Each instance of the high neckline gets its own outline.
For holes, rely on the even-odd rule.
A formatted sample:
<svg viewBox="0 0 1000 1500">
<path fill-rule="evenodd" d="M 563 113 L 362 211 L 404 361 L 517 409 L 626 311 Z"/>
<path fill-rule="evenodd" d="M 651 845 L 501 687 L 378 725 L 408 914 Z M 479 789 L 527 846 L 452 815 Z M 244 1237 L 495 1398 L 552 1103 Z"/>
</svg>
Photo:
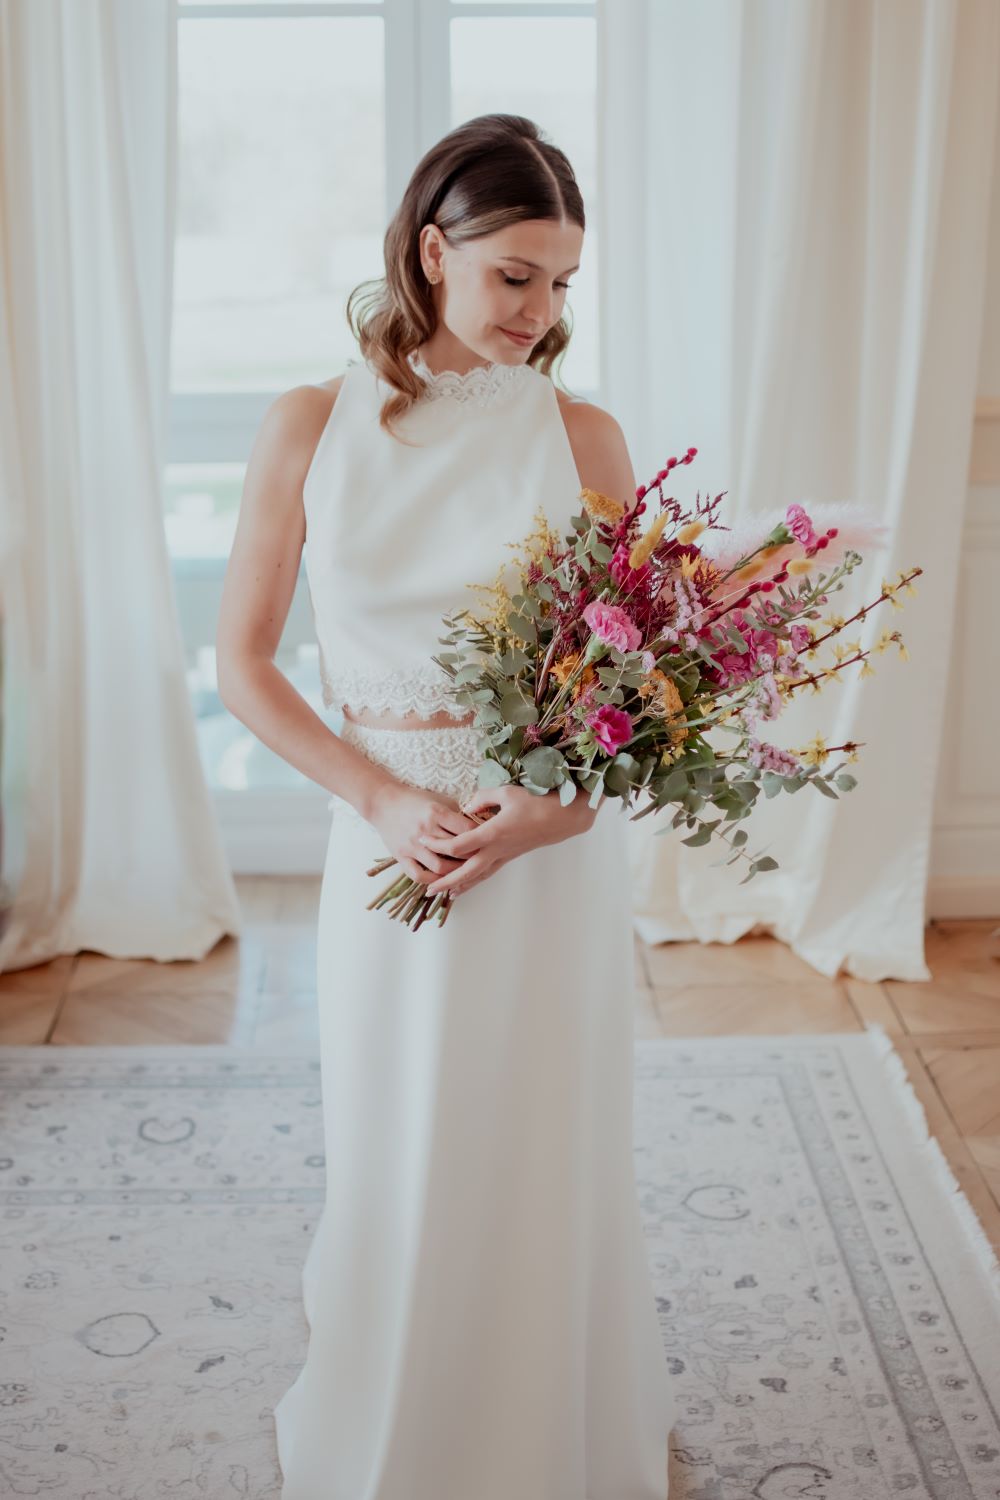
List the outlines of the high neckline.
<svg viewBox="0 0 1000 1500">
<path fill-rule="evenodd" d="M 434 372 L 429 369 L 421 351 L 417 349 L 407 356 L 409 364 L 425 383 L 425 396 L 430 399 L 446 397 L 457 401 L 485 405 L 510 393 L 538 373 L 529 365 L 507 365 L 492 361 L 464 372 L 445 370 Z"/>
</svg>

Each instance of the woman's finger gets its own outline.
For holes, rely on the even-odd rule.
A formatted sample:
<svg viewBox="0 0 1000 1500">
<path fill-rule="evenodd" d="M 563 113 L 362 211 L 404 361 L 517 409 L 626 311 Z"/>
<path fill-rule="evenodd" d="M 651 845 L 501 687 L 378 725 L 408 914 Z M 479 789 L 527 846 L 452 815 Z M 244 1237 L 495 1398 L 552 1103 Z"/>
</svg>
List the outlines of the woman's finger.
<svg viewBox="0 0 1000 1500">
<path fill-rule="evenodd" d="M 435 893 L 447 889 L 451 890 L 460 887 L 464 888 L 473 882 L 483 868 L 483 862 L 470 858 L 461 865 L 444 875 L 436 878 L 427 887 L 428 893 Z"/>
<path fill-rule="evenodd" d="M 453 858 L 466 858 L 474 854 L 487 845 L 491 836 L 488 825 L 472 828 L 455 834 L 427 835 L 418 836 L 417 842 L 434 852 L 443 854 Z"/>
</svg>

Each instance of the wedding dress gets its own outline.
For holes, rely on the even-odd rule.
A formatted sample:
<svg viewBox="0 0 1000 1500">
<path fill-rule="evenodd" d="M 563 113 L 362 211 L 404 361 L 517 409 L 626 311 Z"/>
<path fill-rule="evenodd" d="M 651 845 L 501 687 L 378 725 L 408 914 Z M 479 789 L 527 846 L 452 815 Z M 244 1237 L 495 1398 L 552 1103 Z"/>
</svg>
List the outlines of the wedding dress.
<svg viewBox="0 0 1000 1500">
<path fill-rule="evenodd" d="M 335 795 L 320 900 L 317 971 L 327 1199 L 301 1272 L 309 1341 L 305 1364 L 274 1410 L 283 1500 L 664 1500 L 669 1432 L 675 1413 L 640 1219 L 632 1151 L 633 951 L 625 825 L 617 803 L 604 803 L 588 832 L 523 854 L 458 897 L 443 928 L 433 918 L 417 931 L 366 905 L 393 877 L 365 872 L 387 850 L 371 825 Z M 427 389 L 398 424 L 407 446 L 378 426 L 379 407 L 391 391 L 366 361 L 351 361 L 305 480 L 306 561 L 326 705 L 463 718 L 446 673 L 429 658 L 445 649 L 443 614 L 489 607 L 467 585 L 494 582 L 541 507 L 560 536 L 578 505 L 580 483 L 552 381 L 528 365 L 496 365 L 432 374 L 417 355 L 410 356 Z M 402 780 L 465 798 L 477 784 L 477 730 L 467 725 L 405 730 L 360 726 L 345 718 L 338 733 Z"/>
</svg>

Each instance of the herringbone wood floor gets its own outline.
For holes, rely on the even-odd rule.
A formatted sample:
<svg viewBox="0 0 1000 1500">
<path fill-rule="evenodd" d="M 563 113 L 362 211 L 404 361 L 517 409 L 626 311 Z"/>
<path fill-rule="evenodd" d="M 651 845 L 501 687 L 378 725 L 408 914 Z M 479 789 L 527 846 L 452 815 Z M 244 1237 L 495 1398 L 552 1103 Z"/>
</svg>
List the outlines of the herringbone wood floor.
<svg viewBox="0 0 1000 1500">
<path fill-rule="evenodd" d="M 931 922 L 925 948 L 932 981 L 867 983 L 846 976 L 828 981 L 767 935 L 749 935 L 733 945 L 669 944 L 651 948 L 636 940 L 635 1026 L 639 1037 L 855 1031 L 875 1019 L 890 1033 L 934 1132 L 995 1247 L 1000 1251 L 1000 927 L 992 920 Z M 42 1044 L 63 1045 L 184 1043 L 228 1043 L 241 1046 L 293 1045 L 315 1041 L 315 931 L 318 879 L 242 878 L 238 883 L 247 927 L 240 941 L 226 938 L 201 962 L 119 961 L 89 951 L 0 976 L 0 1045 Z"/>
</svg>

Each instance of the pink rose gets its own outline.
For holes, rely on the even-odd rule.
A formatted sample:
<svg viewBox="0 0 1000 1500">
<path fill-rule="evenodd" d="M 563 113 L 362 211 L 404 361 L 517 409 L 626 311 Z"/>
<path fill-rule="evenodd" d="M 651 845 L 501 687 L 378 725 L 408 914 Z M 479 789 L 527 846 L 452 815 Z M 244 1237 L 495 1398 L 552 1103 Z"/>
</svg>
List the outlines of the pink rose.
<svg viewBox="0 0 1000 1500">
<path fill-rule="evenodd" d="M 617 605 L 594 601 L 584 609 L 582 617 L 593 633 L 599 640 L 623 652 L 637 649 L 641 642 L 641 633 L 625 610 Z"/>
<path fill-rule="evenodd" d="M 631 740 L 633 731 L 632 719 L 628 713 L 612 705 L 603 705 L 586 718 L 585 723 L 593 731 L 596 741 L 609 755 L 613 755 Z"/>
</svg>

